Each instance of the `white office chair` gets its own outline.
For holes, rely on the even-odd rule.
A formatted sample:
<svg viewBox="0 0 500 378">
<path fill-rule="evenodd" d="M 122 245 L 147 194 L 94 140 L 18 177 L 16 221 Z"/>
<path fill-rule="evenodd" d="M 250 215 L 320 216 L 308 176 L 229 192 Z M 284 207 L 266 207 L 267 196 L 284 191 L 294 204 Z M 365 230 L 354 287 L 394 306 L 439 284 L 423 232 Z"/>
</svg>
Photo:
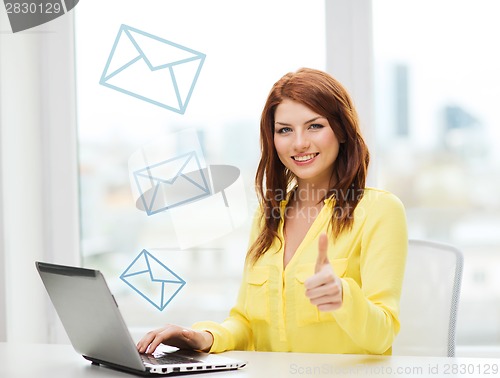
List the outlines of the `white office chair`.
<svg viewBox="0 0 500 378">
<path fill-rule="evenodd" d="M 410 240 L 409 245 L 407 262 L 401 297 L 400 314 L 401 329 L 393 345 L 393 355 L 455 356 L 455 330 L 463 266 L 463 255 L 459 250 L 451 246 L 435 242 L 416 240 Z"/>
</svg>

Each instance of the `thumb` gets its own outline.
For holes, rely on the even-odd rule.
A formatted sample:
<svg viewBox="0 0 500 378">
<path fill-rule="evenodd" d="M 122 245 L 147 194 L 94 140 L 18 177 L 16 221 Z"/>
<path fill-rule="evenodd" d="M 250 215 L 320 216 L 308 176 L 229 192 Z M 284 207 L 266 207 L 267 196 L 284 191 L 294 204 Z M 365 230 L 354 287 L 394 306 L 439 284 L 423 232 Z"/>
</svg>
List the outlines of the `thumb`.
<svg viewBox="0 0 500 378">
<path fill-rule="evenodd" d="M 187 340 L 188 345 L 192 348 L 196 350 L 203 350 L 208 348 L 209 349 L 212 344 L 208 342 L 207 338 L 205 337 L 203 332 L 196 331 L 191 329 L 183 329 L 182 332 L 182 336 L 184 336 Z"/>
<path fill-rule="evenodd" d="M 315 272 L 316 273 L 321 269 L 323 265 L 328 264 L 329 264 L 328 255 L 327 257 L 328 243 L 328 239 L 326 233 L 322 233 L 319 238 L 318 245 L 318 256 L 316 261 Z"/>
<path fill-rule="evenodd" d="M 192 339 L 193 337 L 193 332 L 190 330 L 186 329 L 182 329 L 181 333 L 183 334 L 181 335 L 188 339 Z"/>
</svg>

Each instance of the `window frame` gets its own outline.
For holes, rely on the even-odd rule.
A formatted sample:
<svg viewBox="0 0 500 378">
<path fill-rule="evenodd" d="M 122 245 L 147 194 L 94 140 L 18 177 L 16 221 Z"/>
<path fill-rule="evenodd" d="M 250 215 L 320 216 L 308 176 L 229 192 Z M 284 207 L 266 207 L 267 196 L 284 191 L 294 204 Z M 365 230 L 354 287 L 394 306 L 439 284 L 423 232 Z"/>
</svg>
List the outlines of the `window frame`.
<svg viewBox="0 0 500 378">
<path fill-rule="evenodd" d="M 80 265 L 78 173 L 76 129 L 75 86 L 74 22 L 72 12 L 30 30 L 13 34 L 8 29 L 7 15 L 0 11 L 0 82 L 0 106 L 2 110 L 0 121 L 1 166 L 0 175 L 0 225 L 1 229 L 0 258 L 2 269 L 0 288 L 6 294 L 0 296 L 0 339 L 9 342 L 20 340 L 24 342 L 65 342 L 67 337 L 38 276 L 34 264 L 36 260 L 51 261 L 68 265 Z"/>
</svg>

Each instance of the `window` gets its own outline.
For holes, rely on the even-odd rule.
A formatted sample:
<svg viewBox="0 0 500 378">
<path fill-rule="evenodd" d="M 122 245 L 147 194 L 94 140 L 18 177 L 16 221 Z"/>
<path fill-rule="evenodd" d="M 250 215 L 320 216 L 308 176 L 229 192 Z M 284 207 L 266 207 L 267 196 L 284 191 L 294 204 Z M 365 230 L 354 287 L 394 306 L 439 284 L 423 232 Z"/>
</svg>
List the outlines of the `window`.
<svg viewBox="0 0 500 378">
<path fill-rule="evenodd" d="M 498 275 L 500 236 L 500 202 L 497 194 L 500 190 L 500 156 L 495 144 L 499 139 L 500 116 L 497 101 L 500 96 L 500 52 L 494 48 L 500 28 L 495 18 L 500 9 L 497 1 L 448 1 L 378 0 L 373 2 L 375 69 L 375 96 L 378 173 L 379 185 L 396 193 L 403 201 L 407 209 L 410 237 L 435 240 L 455 245 L 464 252 L 465 265 L 458 319 L 457 344 L 500 344 L 500 288 Z"/>
<path fill-rule="evenodd" d="M 260 113 L 272 84 L 285 73 L 303 66 L 325 69 L 325 48 L 324 3 L 300 0 L 236 2 L 228 0 L 204 1 L 173 1 L 151 0 L 147 2 L 112 0 L 81 2 L 76 13 L 76 30 L 81 220 L 83 261 L 85 266 L 98 268 L 104 272 L 129 326 L 151 328 L 168 322 L 188 325 L 199 320 L 223 320 L 234 303 L 239 285 L 252 214 L 256 203 L 253 187 L 254 176 L 259 154 L 258 130 Z M 206 163 L 231 165 L 240 169 L 246 192 L 248 216 L 244 224 L 225 235 L 210 242 L 184 249 L 179 248 L 173 220 L 168 211 L 149 216 L 135 207 L 129 175 L 128 159 L 137 151 L 154 141 L 188 129 L 196 130 Z M 184 114 L 180 114 L 103 86 L 98 83 L 122 24 L 206 54 L 206 58 Z M 173 264 L 180 270 L 175 271 L 187 284 L 163 311 L 158 310 L 118 278 L 144 248 L 166 265 Z M 151 83 L 135 83 L 147 87 Z"/>
</svg>

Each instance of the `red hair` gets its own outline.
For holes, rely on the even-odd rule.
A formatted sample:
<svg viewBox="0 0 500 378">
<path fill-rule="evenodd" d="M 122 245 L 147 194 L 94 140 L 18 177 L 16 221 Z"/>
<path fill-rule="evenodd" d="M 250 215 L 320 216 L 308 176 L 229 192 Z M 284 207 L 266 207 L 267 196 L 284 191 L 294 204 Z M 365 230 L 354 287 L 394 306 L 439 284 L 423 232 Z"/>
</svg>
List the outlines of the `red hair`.
<svg viewBox="0 0 500 378">
<path fill-rule="evenodd" d="M 261 222 L 261 231 L 258 237 L 250 247 L 246 257 L 255 263 L 260 256 L 266 252 L 276 237 L 281 242 L 277 232 L 280 220 L 280 202 L 286 198 L 289 189 L 295 178 L 279 159 L 274 144 L 275 121 L 274 117 L 277 106 L 285 99 L 290 99 L 306 106 L 327 119 L 340 144 L 339 152 L 332 171 L 337 179 L 325 197 L 335 196 L 335 204 L 330 225 L 334 237 L 338 237 L 343 231 L 352 228 L 354 210 L 361 198 L 364 190 L 369 159 L 369 152 L 360 131 L 358 116 L 348 93 L 342 85 L 329 74 L 315 69 L 302 68 L 297 71 L 288 73 L 275 83 L 269 94 L 261 116 L 260 129 L 261 157 L 256 174 L 255 181 L 258 199 L 263 210 Z"/>
</svg>

